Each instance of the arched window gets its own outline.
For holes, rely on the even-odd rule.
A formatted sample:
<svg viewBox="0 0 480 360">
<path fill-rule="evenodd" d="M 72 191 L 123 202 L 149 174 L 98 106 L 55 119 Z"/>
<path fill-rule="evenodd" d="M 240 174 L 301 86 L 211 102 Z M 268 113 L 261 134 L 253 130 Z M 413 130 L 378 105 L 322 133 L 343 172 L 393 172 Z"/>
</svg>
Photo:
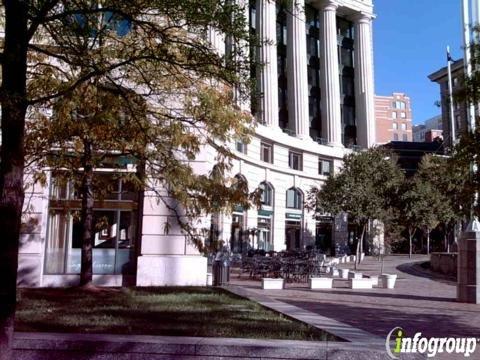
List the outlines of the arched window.
<svg viewBox="0 0 480 360">
<path fill-rule="evenodd" d="M 266 182 L 262 182 L 259 186 L 259 188 L 262 192 L 261 195 L 261 204 L 267 206 L 273 206 L 273 188 L 270 184 Z"/>
<path fill-rule="evenodd" d="M 239 190 L 243 191 L 246 194 L 248 194 L 248 183 L 246 179 L 243 175 L 239 174 L 238 174 L 234 176 L 233 186 L 234 186 Z"/>
<path fill-rule="evenodd" d="M 290 209 L 302 209 L 303 205 L 303 195 L 301 191 L 296 188 L 292 188 L 287 190 L 286 195 L 286 207 Z"/>
</svg>

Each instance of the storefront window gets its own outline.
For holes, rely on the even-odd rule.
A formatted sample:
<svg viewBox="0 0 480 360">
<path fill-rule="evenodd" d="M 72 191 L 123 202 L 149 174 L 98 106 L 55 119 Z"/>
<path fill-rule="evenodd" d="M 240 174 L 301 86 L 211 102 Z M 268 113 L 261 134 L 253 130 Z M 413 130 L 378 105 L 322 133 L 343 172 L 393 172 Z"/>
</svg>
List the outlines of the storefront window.
<svg viewBox="0 0 480 360">
<path fill-rule="evenodd" d="M 266 218 L 262 217 L 258 217 L 258 240 L 257 248 L 262 250 L 269 251 L 273 250 L 273 247 L 271 233 L 271 229 L 272 221 L 271 217 Z"/>
<path fill-rule="evenodd" d="M 138 199 L 138 192 L 132 191 L 132 186 L 123 180 L 116 178 L 113 173 L 105 173 L 100 176 L 97 185 L 101 183 L 105 186 L 105 196 L 94 204 L 93 237 L 93 274 L 125 274 L 132 273 L 135 253 L 135 245 Z M 51 198 L 49 208 L 49 219 L 46 249 L 46 260 L 45 270 L 47 274 L 79 274 L 81 269 L 82 226 L 80 217 L 81 209 L 81 201 L 72 182 L 66 182 L 60 179 L 54 179 L 51 191 Z"/>
</svg>

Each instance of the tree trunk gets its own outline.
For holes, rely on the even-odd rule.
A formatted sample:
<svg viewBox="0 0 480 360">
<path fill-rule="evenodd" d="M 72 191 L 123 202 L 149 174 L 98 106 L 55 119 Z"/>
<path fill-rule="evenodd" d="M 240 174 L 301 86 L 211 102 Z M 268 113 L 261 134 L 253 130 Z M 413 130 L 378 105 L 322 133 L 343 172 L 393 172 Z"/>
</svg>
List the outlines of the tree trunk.
<svg viewBox="0 0 480 360">
<path fill-rule="evenodd" d="M 362 230 L 360 238 L 357 243 L 356 252 L 356 260 L 354 264 L 354 268 L 356 271 L 357 267 L 357 263 L 359 266 L 360 262 L 360 259 L 361 251 L 363 248 L 363 241 L 366 229 L 366 225 L 365 223 L 362 227 Z"/>
<path fill-rule="evenodd" d="M 409 257 L 411 260 L 412 256 L 412 241 L 414 233 L 409 232 Z"/>
<path fill-rule="evenodd" d="M 444 233 L 444 248 L 447 253 L 451 252 L 450 251 L 449 246 L 449 239 L 448 239 L 450 232 L 448 230 L 447 226 L 445 226 Z"/>
<path fill-rule="evenodd" d="M 427 231 L 427 255 L 431 254 L 430 253 L 430 229 L 427 228 L 426 233 Z"/>
<path fill-rule="evenodd" d="M 93 175 L 92 152 L 92 145 L 90 141 L 86 140 L 84 142 L 84 148 L 83 163 L 84 171 L 82 179 L 82 207 L 81 212 L 82 234 L 81 270 L 80 279 L 80 286 L 87 287 L 92 286 L 93 274 L 93 249 L 93 237 L 94 233 L 93 224 L 93 209 L 94 205 L 93 186 Z"/>
<path fill-rule="evenodd" d="M 2 64 L 1 108 L 2 114 L 1 126 L 2 132 L 2 143 L 0 155 L 0 229 L 1 233 L 0 242 L 0 360 L 9 360 L 13 358 L 10 347 L 13 334 L 13 328 L 15 312 L 19 241 L 22 211 L 24 199 L 24 138 L 25 116 L 27 107 L 26 86 L 27 52 L 27 21 L 28 1 L 10 0 L 3 1 L 5 12 L 5 38 Z"/>
</svg>

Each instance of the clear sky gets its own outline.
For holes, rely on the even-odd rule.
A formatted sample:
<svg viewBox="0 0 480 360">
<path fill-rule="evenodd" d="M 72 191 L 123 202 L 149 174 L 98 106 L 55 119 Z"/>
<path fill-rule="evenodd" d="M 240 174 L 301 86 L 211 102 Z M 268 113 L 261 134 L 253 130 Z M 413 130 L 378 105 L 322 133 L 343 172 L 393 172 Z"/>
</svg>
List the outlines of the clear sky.
<svg viewBox="0 0 480 360">
<path fill-rule="evenodd" d="M 410 96 L 412 102 L 413 118 L 413 123 L 423 123 L 425 120 L 441 113 L 440 107 L 435 106 L 435 101 L 439 100 L 439 86 L 428 79 L 428 75 L 446 65 L 446 46 L 450 44 L 452 58 L 456 60 L 463 57 L 462 11 L 461 6 L 463 0 L 374 0 L 375 12 L 378 17 L 374 21 L 374 44 L 376 95 L 388 95 L 394 92 L 403 92 Z"/>
</svg>

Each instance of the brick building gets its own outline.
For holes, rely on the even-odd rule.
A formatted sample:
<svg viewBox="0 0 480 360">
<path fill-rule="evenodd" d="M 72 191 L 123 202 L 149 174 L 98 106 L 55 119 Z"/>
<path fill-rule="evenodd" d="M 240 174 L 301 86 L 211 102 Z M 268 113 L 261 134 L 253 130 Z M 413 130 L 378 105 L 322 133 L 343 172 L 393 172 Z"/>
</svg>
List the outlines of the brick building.
<svg viewBox="0 0 480 360">
<path fill-rule="evenodd" d="M 387 143 L 391 141 L 412 141 L 412 114 L 410 98 L 405 93 L 394 93 L 389 96 L 375 96 L 376 131 L 376 142 L 380 144 Z"/>
</svg>

